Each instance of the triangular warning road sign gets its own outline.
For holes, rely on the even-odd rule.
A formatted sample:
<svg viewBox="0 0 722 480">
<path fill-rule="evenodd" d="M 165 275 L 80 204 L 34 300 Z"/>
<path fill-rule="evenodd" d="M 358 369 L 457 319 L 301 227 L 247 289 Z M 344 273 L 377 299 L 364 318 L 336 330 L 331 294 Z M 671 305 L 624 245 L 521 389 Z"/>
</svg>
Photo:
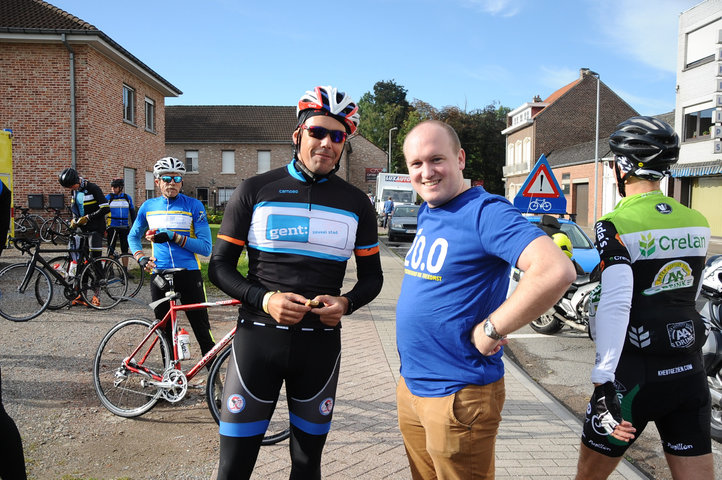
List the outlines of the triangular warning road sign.
<svg viewBox="0 0 722 480">
<path fill-rule="evenodd" d="M 561 194 L 560 189 L 555 177 L 554 177 L 544 155 L 542 155 L 529 176 L 521 192 L 522 196 L 527 197 L 558 198 Z"/>
</svg>

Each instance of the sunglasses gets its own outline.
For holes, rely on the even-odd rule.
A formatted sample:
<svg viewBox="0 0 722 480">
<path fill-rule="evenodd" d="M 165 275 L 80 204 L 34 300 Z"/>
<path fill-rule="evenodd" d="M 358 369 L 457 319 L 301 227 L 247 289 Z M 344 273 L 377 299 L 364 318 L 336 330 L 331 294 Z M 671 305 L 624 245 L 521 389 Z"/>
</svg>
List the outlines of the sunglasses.
<svg viewBox="0 0 722 480">
<path fill-rule="evenodd" d="M 347 132 L 340 130 L 330 130 L 323 127 L 317 126 L 310 126 L 303 124 L 300 128 L 307 130 L 312 138 L 323 140 L 329 134 L 333 143 L 340 143 L 346 140 L 347 136 Z"/>
<path fill-rule="evenodd" d="M 171 183 L 172 180 L 176 183 L 181 183 L 183 179 L 183 177 L 179 175 L 173 176 L 166 175 L 160 177 L 161 180 L 166 183 Z"/>
</svg>

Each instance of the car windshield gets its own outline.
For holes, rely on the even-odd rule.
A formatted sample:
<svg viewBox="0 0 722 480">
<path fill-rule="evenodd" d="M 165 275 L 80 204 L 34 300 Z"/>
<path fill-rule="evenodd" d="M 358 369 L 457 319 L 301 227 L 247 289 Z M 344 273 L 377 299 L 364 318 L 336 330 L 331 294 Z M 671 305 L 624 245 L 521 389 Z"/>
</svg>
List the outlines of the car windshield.
<svg viewBox="0 0 722 480">
<path fill-rule="evenodd" d="M 574 224 L 570 223 L 562 223 L 561 228 L 564 234 L 568 236 L 572 244 L 573 248 L 580 248 L 589 249 L 594 247 L 590 242 L 588 238 L 578 226 Z"/>
<path fill-rule="evenodd" d="M 397 206 L 392 216 L 399 217 L 416 217 L 418 213 L 418 206 Z"/>
</svg>

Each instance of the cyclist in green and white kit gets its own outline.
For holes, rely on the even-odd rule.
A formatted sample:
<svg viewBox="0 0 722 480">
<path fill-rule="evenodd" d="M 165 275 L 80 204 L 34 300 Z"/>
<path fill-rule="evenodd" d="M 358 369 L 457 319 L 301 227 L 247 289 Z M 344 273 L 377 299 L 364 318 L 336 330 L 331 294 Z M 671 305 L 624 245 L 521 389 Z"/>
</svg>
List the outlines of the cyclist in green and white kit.
<svg viewBox="0 0 722 480">
<path fill-rule="evenodd" d="M 610 137 L 610 147 L 614 155 L 618 189 L 623 198 L 612 212 L 599 219 L 595 226 L 595 244 L 600 253 L 602 274 L 599 291 L 590 308 L 590 328 L 596 344 L 596 359 L 591 378 L 595 388 L 589 404 L 583 430 L 578 466 L 577 479 L 606 479 L 616 467 L 624 453 L 651 420 L 655 422 L 673 478 L 711 480 L 714 476 L 710 434 L 710 399 L 701 353 L 707 334 L 706 326 L 695 308 L 710 235 L 708 222 L 703 215 L 664 195 L 659 183 L 678 158 L 680 140 L 670 125 L 651 117 L 633 117 L 621 123 Z"/>
</svg>

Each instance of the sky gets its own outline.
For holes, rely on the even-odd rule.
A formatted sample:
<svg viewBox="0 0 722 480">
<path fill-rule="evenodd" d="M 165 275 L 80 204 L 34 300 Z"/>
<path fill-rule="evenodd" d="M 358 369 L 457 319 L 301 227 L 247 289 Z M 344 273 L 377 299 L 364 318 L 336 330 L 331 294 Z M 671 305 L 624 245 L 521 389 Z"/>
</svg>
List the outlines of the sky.
<svg viewBox="0 0 722 480">
<path fill-rule="evenodd" d="M 406 89 L 408 101 L 421 100 L 439 109 L 452 105 L 468 112 L 495 104 L 515 109 L 538 95 L 543 99 L 579 77 L 580 67 L 598 72 L 602 81 L 642 115 L 654 115 L 674 110 L 679 14 L 701 2 L 694 0 L 378 0 L 347 1 L 125 0 L 121 3 L 99 0 L 46 0 L 52 4 L 92 24 L 184 93 L 177 98 L 166 97 L 166 105 L 295 105 L 301 94 L 317 85 L 333 85 L 357 100 L 379 81 L 392 81 Z"/>
</svg>

